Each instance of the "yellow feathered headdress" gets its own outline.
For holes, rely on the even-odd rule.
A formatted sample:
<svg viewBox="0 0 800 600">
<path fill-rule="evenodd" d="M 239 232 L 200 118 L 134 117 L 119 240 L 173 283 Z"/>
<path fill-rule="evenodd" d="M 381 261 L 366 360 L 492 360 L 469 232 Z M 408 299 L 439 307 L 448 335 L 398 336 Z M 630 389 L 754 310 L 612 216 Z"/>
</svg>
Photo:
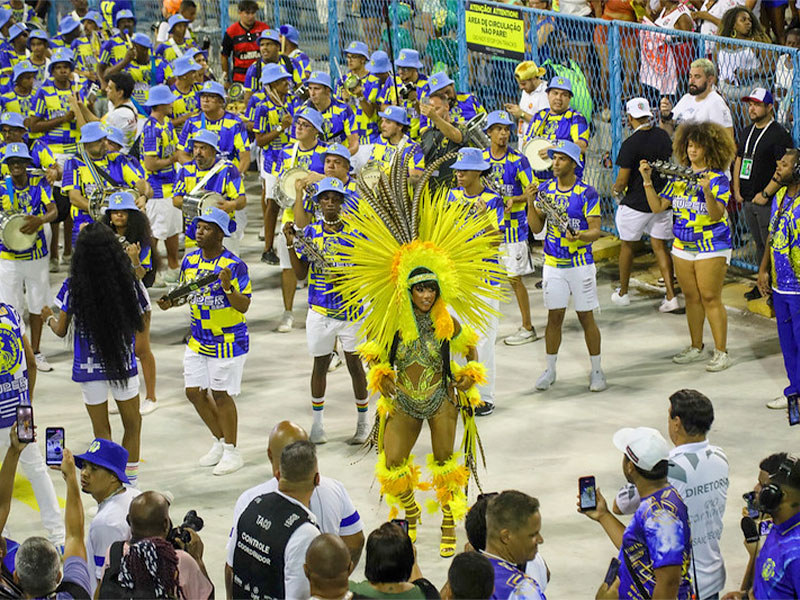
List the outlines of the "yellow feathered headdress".
<svg viewBox="0 0 800 600">
<path fill-rule="evenodd" d="M 441 293 L 431 311 L 436 336 L 441 339 L 453 337 L 453 326 L 448 307 L 474 328 L 482 329 L 494 311 L 487 300 L 504 297 L 503 287 L 489 282 L 502 282 L 507 274 L 497 259 L 498 235 L 485 232 L 492 226 L 488 214 L 474 214 L 474 208 L 465 202 L 448 202 L 446 187 L 433 198 L 426 182 L 439 165 L 454 156 L 448 155 L 427 167 L 412 197 L 408 191 L 408 154 L 403 158 L 395 157 L 389 175 L 383 174 L 373 192 L 359 179 L 360 197 L 358 211 L 350 211 L 343 217 L 361 235 L 352 246 L 339 249 L 343 265 L 331 269 L 336 276 L 334 287 L 347 304 L 367 307 L 361 333 L 384 349 L 389 349 L 398 330 L 406 343 L 417 339 L 419 335 L 411 301 L 409 275 L 416 268 L 423 267 L 434 273 Z"/>
</svg>

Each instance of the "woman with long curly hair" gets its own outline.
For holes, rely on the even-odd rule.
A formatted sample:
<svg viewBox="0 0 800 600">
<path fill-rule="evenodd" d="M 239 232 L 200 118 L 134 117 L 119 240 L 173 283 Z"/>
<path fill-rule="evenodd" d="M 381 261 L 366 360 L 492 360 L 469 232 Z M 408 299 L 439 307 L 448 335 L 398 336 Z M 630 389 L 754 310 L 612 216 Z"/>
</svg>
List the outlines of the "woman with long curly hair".
<svg viewBox="0 0 800 600">
<path fill-rule="evenodd" d="M 135 352 L 141 363 L 146 391 L 146 396 L 140 407 L 140 414 L 145 415 L 151 413 L 157 408 L 156 389 L 156 363 L 150 344 L 150 333 L 151 311 L 149 297 L 146 288 L 152 285 L 156 273 L 160 267 L 160 256 L 151 249 L 151 229 L 147 216 L 138 209 L 132 194 L 123 192 L 111 195 L 108 208 L 101 221 L 110 227 L 118 237 L 131 261 L 137 279 L 142 300 L 147 307 L 143 314 L 144 329 L 136 333 Z"/>
<path fill-rule="evenodd" d="M 124 430 L 122 444 L 129 452 L 126 474 L 134 486 L 137 478 L 140 447 L 141 419 L 139 411 L 138 379 L 134 350 L 135 333 L 144 329 L 142 314 L 144 309 L 131 262 L 114 232 L 105 224 L 94 222 L 85 226 L 77 237 L 69 274 L 56 297 L 56 305 L 61 311 L 57 318 L 47 306 L 43 310 L 44 321 L 58 337 L 66 337 L 71 323 L 74 350 L 72 380 L 80 383 L 83 398 L 91 421 L 95 438 L 112 439 L 108 414 L 107 396 L 109 389 L 118 406 Z"/>
<path fill-rule="evenodd" d="M 715 344 L 714 354 L 705 369 L 712 372 L 724 370 L 732 364 L 727 351 L 727 314 L 721 299 L 722 287 L 731 255 L 732 243 L 727 208 L 730 197 L 730 185 L 726 172 L 736 154 L 736 146 L 728 131 L 720 125 L 710 122 L 697 123 L 692 122 L 681 125 L 677 130 L 673 143 L 674 154 L 682 165 L 690 166 L 697 180 L 693 183 L 682 180 L 672 180 L 658 193 L 653 187 L 651 166 L 644 160 L 639 166 L 648 203 L 653 212 L 660 212 L 672 208 L 674 240 L 672 254 L 678 282 L 685 296 L 686 312 L 691 344 L 671 359 L 678 364 L 687 364 L 704 358 L 703 330 L 705 319 L 709 321 Z"/>
</svg>

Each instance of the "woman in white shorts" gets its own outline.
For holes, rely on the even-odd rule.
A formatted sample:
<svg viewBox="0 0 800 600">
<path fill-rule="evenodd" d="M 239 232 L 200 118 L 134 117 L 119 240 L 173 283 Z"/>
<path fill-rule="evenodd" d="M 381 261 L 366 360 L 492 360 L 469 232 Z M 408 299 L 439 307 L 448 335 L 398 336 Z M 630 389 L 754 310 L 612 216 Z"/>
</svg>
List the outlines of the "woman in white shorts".
<svg viewBox="0 0 800 600">
<path fill-rule="evenodd" d="M 697 123 L 692 122 L 681 125 L 677 130 L 673 143 L 674 154 L 682 165 L 688 165 L 698 178 L 695 184 L 689 184 L 685 181 L 673 180 L 658 195 L 654 190 L 651 175 L 652 169 L 644 160 L 639 166 L 648 203 L 654 214 L 672 208 L 674 241 L 672 251 L 676 274 L 685 298 L 686 312 L 691 344 L 673 357 L 672 361 L 681 365 L 704 359 L 703 328 L 707 317 L 714 338 L 715 349 L 711 359 L 706 366 L 707 371 L 715 372 L 726 369 L 732 364 L 727 352 L 727 314 L 721 298 L 723 284 L 731 256 L 731 235 L 727 213 L 727 205 L 730 198 L 730 187 L 728 178 L 725 173 L 736 155 L 736 145 L 727 130 L 718 124 L 709 122 Z"/>
<path fill-rule="evenodd" d="M 56 297 L 55 304 L 61 311 L 58 317 L 54 317 L 51 308 L 45 305 L 42 315 L 50 329 L 59 337 L 65 337 L 73 321 L 72 333 L 74 350 L 72 379 L 79 383 L 95 437 L 111 440 L 107 398 L 110 391 L 119 409 L 124 430 L 122 444 L 129 452 L 126 474 L 135 483 L 137 477 L 140 449 L 141 417 L 139 411 L 138 379 L 134 350 L 135 333 L 143 329 L 143 311 L 131 262 L 113 231 L 104 224 L 95 222 L 84 227 L 77 238 L 71 266 L 71 276 L 66 279 Z"/>
</svg>

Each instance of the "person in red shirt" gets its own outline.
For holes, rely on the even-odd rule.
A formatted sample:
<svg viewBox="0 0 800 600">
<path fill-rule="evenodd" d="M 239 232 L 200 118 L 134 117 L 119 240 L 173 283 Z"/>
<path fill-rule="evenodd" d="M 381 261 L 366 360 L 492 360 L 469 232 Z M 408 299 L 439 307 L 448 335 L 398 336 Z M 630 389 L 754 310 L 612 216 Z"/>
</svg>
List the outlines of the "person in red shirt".
<svg viewBox="0 0 800 600">
<path fill-rule="evenodd" d="M 240 0 L 238 5 L 239 21 L 227 28 L 222 41 L 221 56 L 221 63 L 224 76 L 224 84 L 226 89 L 234 82 L 244 83 L 248 67 L 259 58 L 259 51 L 258 38 L 261 32 L 269 28 L 267 24 L 256 20 L 258 5 L 255 0 Z M 229 61 L 231 55 L 233 60 L 232 69 Z"/>
</svg>

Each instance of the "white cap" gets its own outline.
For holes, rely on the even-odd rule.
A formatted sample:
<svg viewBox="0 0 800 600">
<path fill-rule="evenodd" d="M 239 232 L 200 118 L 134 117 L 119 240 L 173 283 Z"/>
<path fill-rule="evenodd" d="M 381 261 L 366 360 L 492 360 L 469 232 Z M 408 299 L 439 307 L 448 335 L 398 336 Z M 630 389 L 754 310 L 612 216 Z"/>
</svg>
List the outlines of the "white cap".
<svg viewBox="0 0 800 600">
<path fill-rule="evenodd" d="M 660 462 L 669 459 L 669 448 L 667 442 L 659 431 L 648 427 L 640 427 L 636 428 L 622 428 L 613 435 L 613 444 L 638 467 L 643 470 L 650 471 Z"/>
<path fill-rule="evenodd" d="M 629 100 L 626 105 L 626 109 L 627 113 L 634 118 L 639 119 L 644 117 L 648 117 L 652 118 L 653 116 L 648 100 L 641 97 L 637 97 Z"/>
</svg>

